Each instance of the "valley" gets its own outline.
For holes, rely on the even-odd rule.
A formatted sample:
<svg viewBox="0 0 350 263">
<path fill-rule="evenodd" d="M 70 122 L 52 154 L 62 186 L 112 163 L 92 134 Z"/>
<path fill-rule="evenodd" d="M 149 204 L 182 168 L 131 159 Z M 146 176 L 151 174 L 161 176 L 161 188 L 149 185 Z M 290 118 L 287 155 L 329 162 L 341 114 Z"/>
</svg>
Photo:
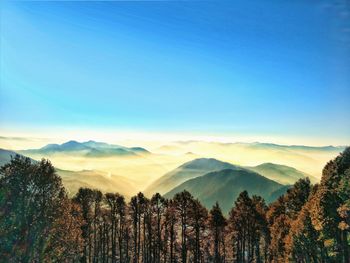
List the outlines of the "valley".
<svg viewBox="0 0 350 263">
<path fill-rule="evenodd" d="M 15 151 L 0 149 L 0 165 L 10 162 L 11 156 L 18 154 L 29 157 L 37 161 L 43 158 L 48 158 L 55 166 L 70 196 L 74 195 L 80 187 L 86 187 L 100 189 L 104 192 L 118 192 L 128 198 L 142 190 L 148 198 L 157 193 L 170 197 L 183 190 L 188 190 L 205 205 L 209 208 L 218 200 L 226 212 L 240 191 L 247 190 L 251 194 L 261 195 L 267 202 L 271 202 L 298 180 L 308 177 L 312 183 L 318 182 L 321 171 L 309 174 L 289 165 L 298 166 L 296 160 L 304 158 L 304 162 L 321 163 L 324 157 L 329 159 L 340 151 L 342 147 L 323 147 L 289 146 L 259 143 L 246 144 L 238 143 L 230 144 L 199 142 L 176 142 L 162 147 L 149 150 L 141 146 L 129 147 L 90 140 L 85 142 L 70 141 L 60 144 L 49 144 L 40 148 L 19 150 Z M 279 153 L 279 164 L 270 162 Z M 213 156 L 208 156 L 210 150 Z M 236 162 L 226 161 L 235 159 Z M 223 158 L 217 160 L 218 156 Z"/>
</svg>

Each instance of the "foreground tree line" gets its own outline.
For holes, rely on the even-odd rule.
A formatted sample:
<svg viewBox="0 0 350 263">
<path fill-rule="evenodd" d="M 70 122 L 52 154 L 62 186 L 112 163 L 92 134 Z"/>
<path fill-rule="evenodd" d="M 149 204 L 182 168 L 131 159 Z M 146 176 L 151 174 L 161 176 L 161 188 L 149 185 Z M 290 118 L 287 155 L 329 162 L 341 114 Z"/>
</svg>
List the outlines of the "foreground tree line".
<svg viewBox="0 0 350 263">
<path fill-rule="evenodd" d="M 136 263 L 217 262 L 349 262 L 350 222 L 350 148 L 348 148 L 325 166 L 320 184 L 311 185 L 309 179 L 301 179 L 275 202 L 269 205 L 259 196 L 249 196 L 245 190 L 238 196 L 228 216 L 223 215 L 218 202 L 209 211 L 187 191 L 176 194 L 173 199 L 165 199 L 159 193 L 148 199 L 141 192 L 127 200 L 118 193 L 102 193 L 96 189 L 81 188 L 73 199 L 69 198 L 55 169 L 48 160 L 33 163 L 30 159 L 19 156 L 15 157 L 0 170 L 0 262 L 125 262 Z"/>
</svg>

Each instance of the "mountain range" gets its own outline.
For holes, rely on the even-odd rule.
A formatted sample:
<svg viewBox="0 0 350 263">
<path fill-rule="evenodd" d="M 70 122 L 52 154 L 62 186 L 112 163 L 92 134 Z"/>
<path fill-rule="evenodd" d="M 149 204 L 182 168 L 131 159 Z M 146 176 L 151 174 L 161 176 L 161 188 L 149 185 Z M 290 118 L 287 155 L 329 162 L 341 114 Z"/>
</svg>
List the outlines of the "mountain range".
<svg viewBox="0 0 350 263">
<path fill-rule="evenodd" d="M 285 145 L 270 143 L 263 143 L 257 142 L 249 143 L 237 142 L 231 143 L 208 141 L 179 141 L 167 144 L 152 150 L 156 153 L 167 154 L 172 154 L 174 153 L 178 155 L 191 152 L 197 155 L 197 157 L 209 157 L 235 164 L 238 163 L 247 166 L 255 166 L 264 163 L 273 163 L 286 165 L 297 169 L 318 178 L 321 174 L 324 164 L 336 156 L 345 149 L 345 146 L 317 146 L 295 145 Z"/>
<path fill-rule="evenodd" d="M 291 150 L 312 151 L 343 151 L 345 148 L 345 146 L 334 146 L 330 145 L 326 146 L 316 146 L 296 145 L 284 145 L 272 143 L 264 143 L 260 142 L 248 143 L 241 143 L 237 142 L 239 143 L 224 143 L 227 145 L 234 145 L 247 146 L 252 148 L 261 149 L 276 149 Z"/>
<path fill-rule="evenodd" d="M 62 144 L 49 144 L 41 148 L 37 149 L 32 149 L 19 151 L 19 153 L 26 155 L 51 155 L 55 154 L 64 153 L 83 155 L 87 157 L 103 157 L 116 155 L 121 156 L 131 156 L 141 154 L 145 154 L 149 153 L 147 150 L 141 147 L 132 147 L 130 148 L 118 145 L 109 144 L 101 142 L 92 141 L 92 140 L 85 142 L 79 142 L 72 140 Z"/>
<path fill-rule="evenodd" d="M 226 213 L 233 201 L 241 191 L 246 190 L 251 194 L 261 195 L 268 202 L 273 201 L 294 183 L 301 178 L 309 177 L 312 183 L 318 182 L 315 177 L 289 166 L 267 162 L 254 166 L 239 166 L 213 158 L 198 158 L 184 163 L 183 164 L 159 177 L 146 187 L 143 192 L 149 197 L 157 192 L 171 198 L 175 193 L 184 190 L 188 190 L 205 205 L 209 208 L 218 200 Z M 128 197 L 143 189 L 137 186 L 135 178 L 123 176 L 123 170 L 114 171 L 111 167 L 103 166 L 102 157 L 118 156 L 122 159 L 111 158 L 111 162 L 116 162 L 133 167 L 135 163 L 135 156 L 143 156 L 143 162 L 153 163 L 151 157 L 156 155 L 141 147 L 128 147 L 89 140 L 85 142 L 69 141 L 62 144 L 50 144 L 38 149 L 23 150 L 14 152 L 0 148 L 0 166 L 10 161 L 11 157 L 17 153 L 37 160 L 43 157 L 47 158 L 64 155 L 64 161 L 76 162 L 75 168 L 63 169 L 59 166 L 55 169 L 61 177 L 65 186 L 72 196 L 80 187 L 98 188 L 105 192 L 118 192 Z M 79 170 L 81 159 L 86 163 L 98 162 L 99 166 L 92 166 L 92 168 Z M 251 144 L 251 147 L 279 147 L 279 145 L 269 144 Z M 312 152 L 315 148 L 304 146 L 290 146 Z M 335 147 L 324 147 L 324 151 L 335 151 Z M 190 154 L 188 158 L 196 158 L 199 154 Z M 131 156 L 128 163 L 124 157 Z M 88 157 L 98 157 L 93 161 Z M 80 158 L 70 158 L 76 156 Z"/>
<path fill-rule="evenodd" d="M 317 182 L 317 179 L 292 167 L 270 163 L 266 163 L 253 167 L 243 167 L 220 161 L 213 158 L 199 158 L 186 163 L 175 169 L 167 173 L 163 176 L 154 181 L 154 182 L 145 189 L 145 194 L 149 196 L 157 192 L 164 194 L 168 192 L 173 188 L 187 181 L 187 180 L 202 176 L 208 173 L 227 169 L 242 171 L 243 169 L 253 171 L 269 179 L 284 185 L 289 185 L 294 184 L 298 179 L 309 177 L 312 182 Z"/>
</svg>

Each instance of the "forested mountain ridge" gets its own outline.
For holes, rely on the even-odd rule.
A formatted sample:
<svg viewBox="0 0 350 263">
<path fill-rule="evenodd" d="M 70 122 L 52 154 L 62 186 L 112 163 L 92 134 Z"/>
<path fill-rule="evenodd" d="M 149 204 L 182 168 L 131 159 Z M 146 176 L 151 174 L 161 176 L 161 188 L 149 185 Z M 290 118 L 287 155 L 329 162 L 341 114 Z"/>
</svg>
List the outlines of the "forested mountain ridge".
<svg viewBox="0 0 350 263">
<path fill-rule="evenodd" d="M 146 188 L 145 193 L 147 195 L 152 195 L 157 192 L 162 194 L 166 193 L 175 187 L 188 180 L 194 178 L 198 177 L 210 172 L 222 170 L 227 169 L 240 169 L 240 167 L 234 165 L 229 163 L 220 161 L 213 158 L 199 158 L 194 160 L 190 161 L 167 173 L 155 181 L 149 186 Z"/>
<path fill-rule="evenodd" d="M 209 209 L 218 201 L 224 214 L 227 214 L 231 208 L 233 203 L 241 192 L 246 190 L 250 195 L 258 195 L 264 198 L 267 203 L 277 200 L 271 194 L 279 190 L 286 189 L 283 185 L 264 177 L 257 173 L 247 169 L 241 168 L 242 169 L 236 168 L 235 170 L 227 169 L 209 173 L 189 180 L 176 187 L 163 196 L 167 198 L 173 198 L 176 194 L 186 190 L 192 194 L 194 198 L 199 200 L 205 207 Z"/>
<path fill-rule="evenodd" d="M 0 169 L 0 258 L 6 262 L 140 262 L 144 263 L 163 262 L 213 262 L 217 263 L 232 262 L 349 262 L 350 202 L 350 148 L 346 148 L 340 155 L 326 164 L 320 184 L 312 185 L 308 179 L 300 179 L 285 194 L 269 205 L 259 196 L 250 196 L 247 191 L 242 191 L 233 204 L 228 217 L 224 216 L 218 202 L 209 211 L 187 191 L 178 192 L 172 199 L 167 199 L 156 193 L 149 199 L 141 193 L 134 196 L 127 203 L 124 197 L 116 192 L 104 194 L 97 190 L 82 187 L 72 199 L 68 198 L 60 178 L 49 161 L 32 162 L 29 158 L 17 156 Z"/>
<path fill-rule="evenodd" d="M 313 183 L 318 181 L 317 179 L 292 167 L 270 163 L 266 163 L 256 166 L 245 167 L 231 164 L 232 163 L 225 162 L 212 158 L 198 158 L 184 164 L 160 177 L 149 186 L 144 191 L 147 196 L 151 196 L 155 193 L 167 194 L 168 193 L 173 194 L 181 189 L 192 189 L 192 186 L 196 187 L 197 181 L 193 181 L 193 179 L 198 178 L 212 172 L 218 172 L 227 169 L 235 170 L 238 174 L 241 171 L 246 171 L 245 174 L 257 173 L 262 176 L 283 185 L 289 185 L 294 184 L 298 179 L 309 177 Z M 266 188 L 265 194 L 262 195 L 269 200 L 267 201 L 275 201 L 267 196 L 271 193 L 271 189 Z M 253 192 L 258 192 L 253 189 L 254 183 L 252 178 L 252 182 L 247 184 Z M 197 197 L 198 190 L 189 191 Z M 214 185 L 222 185 L 219 179 Z M 204 182 L 204 186 L 212 185 L 209 180 L 207 184 Z M 213 175 L 213 179 L 220 173 Z M 248 178 L 241 178 L 245 180 L 249 180 L 249 175 Z M 221 196 L 228 192 L 222 192 L 222 190 Z M 201 191 L 204 195 L 207 193 L 201 190 Z M 211 179 L 206 177 L 207 178 L 202 180 L 208 180 Z M 222 203 L 222 199 L 217 199 Z M 259 195 L 263 194 L 260 190 Z M 213 205 L 211 201 L 209 205 Z"/>
</svg>

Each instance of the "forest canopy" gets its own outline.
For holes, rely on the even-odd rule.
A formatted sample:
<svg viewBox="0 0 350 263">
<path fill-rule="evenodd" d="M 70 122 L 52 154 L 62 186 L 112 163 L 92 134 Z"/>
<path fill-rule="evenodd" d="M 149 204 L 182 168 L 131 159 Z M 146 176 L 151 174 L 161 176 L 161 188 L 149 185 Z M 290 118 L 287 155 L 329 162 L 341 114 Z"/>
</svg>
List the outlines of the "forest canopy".
<svg viewBox="0 0 350 263">
<path fill-rule="evenodd" d="M 112 193 L 103 193 L 97 189 L 81 188 L 73 198 L 69 198 L 61 180 L 50 161 L 43 159 L 39 163 L 18 155 L 0 169 L 0 258 L 2 262 L 127 262 L 137 263 L 212 262 L 218 263 L 229 262 L 341 262 L 346 263 L 350 261 L 350 148 L 346 148 L 340 155 L 325 165 L 320 183 L 313 186 L 308 178 L 299 180 L 284 194 L 271 204 L 267 204 L 261 196 L 250 196 L 246 190 L 240 193 L 227 217 L 220 208 L 220 203 L 216 203 L 209 211 L 186 190 L 176 194 L 173 198 L 167 199 L 157 193 L 149 199 L 141 192 L 127 200 L 116 190 Z"/>
</svg>

